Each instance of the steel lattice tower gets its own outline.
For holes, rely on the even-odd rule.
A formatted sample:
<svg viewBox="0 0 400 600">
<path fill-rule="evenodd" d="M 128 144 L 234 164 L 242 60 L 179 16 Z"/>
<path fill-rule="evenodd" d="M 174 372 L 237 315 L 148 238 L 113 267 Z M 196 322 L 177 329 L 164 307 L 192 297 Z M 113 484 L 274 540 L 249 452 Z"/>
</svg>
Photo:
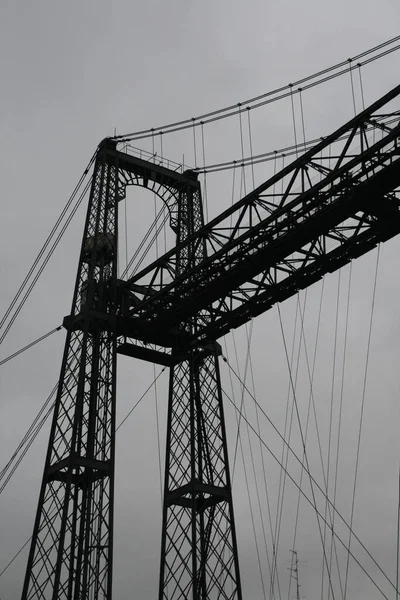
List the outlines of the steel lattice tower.
<svg viewBox="0 0 400 600">
<path fill-rule="evenodd" d="M 241 593 L 229 471 L 220 377 L 218 365 L 218 344 L 210 343 L 187 348 L 187 338 L 192 339 L 196 335 L 198 322 L 207 322 L 208 314 L 205 309 L 195 318 L 188 319 L 183 327 L 185 334 L 182 348 L 178 337 L 172 356 L 176 356 L 177 364 L 171 368 L 169 396 L 167 435 L 167 447 L 163 519 L 159 600 L 185 598 L 201 599 L 222 598 L 241 599 Z M 177 247 L 204 226 L 200 186 L 189 186 L 180 193 L 177 232 Z M 177 253 L 177 278 L 194 269 L 206 258 L 204 244 L 196 245 L 188 243 Z"/>
<path fill-rule="evenodd" d="M 389 104 L 400 96 L 399 85 L 208 223 L 204 225 L 200 185 L 194 172 L 178 173 L 118 151 L 115 140 L 106 140 L 98 147 L 70 317 L 64 319 L 67 336 L 46 461 L 23 591 L 23 600 L 112 600 L 112 564 L 116 379 L 117 352 L 170 367 L 159 600 L 242 600 L 218 359 L 220 351 L 217 339 L 241 325 L 400 233 L 400 113 Z M 118 205 L 129 185 L 142 185 L 157 194 L 168 207 L 171 227 L 176 235 L 176 246 L 124 282 L 117 278 Z"/>
<path fill-rule="evenodd" d="M 23 591 L 22 599 L 112 599 L 112 565 L 116 377 L 116 351 L 170 366 L 168 421 L 160 580 L 160 598 L 229 598 L 241 600 L 241 594 L 218 360 L 219 348 L 217 343 L 189 345 L 199 320 L 207 321 L 207 311 L 182 323 L 168 342 L 170 354 L 127 343 L 130 332 L 123 320 L 124 313 L 136 299 L 133 290 L 122 290 L 117 277 L 118 202 L 124 197 L 126 185 L 149 185 L 164 201 L 169 209 L 171 226 L 176 233 L 178 246 L 203 226 L 203 211 L 200 187 L 196 176 L 189 172 L 182 175 L 118 152 L 115 143 L 106 140 L 98 147 L 71 313 L 63 322 L 68 331 L 43 478 Z M 179 254 L 174 271 L 176 277 L 198 265 L 205 257 L 205 245 L 200 248 L 185 247 Z"/>
</svg>

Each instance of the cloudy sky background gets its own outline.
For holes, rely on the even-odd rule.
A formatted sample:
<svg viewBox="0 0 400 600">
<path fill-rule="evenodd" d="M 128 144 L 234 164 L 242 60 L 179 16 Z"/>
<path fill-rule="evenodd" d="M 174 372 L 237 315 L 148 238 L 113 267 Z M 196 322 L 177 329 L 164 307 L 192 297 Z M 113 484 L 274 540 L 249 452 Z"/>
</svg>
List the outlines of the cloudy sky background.
<svg viewBox="0 0 400 600">
<path fill-rule="evenodd" d="M 0 316 L 5 311 L 99 141 L 106 136 L 156 126 L 244 100 L 341 61 L 399 34 L 400 8 L 395 0 L 371 0 L 279 2 L 220 0 L 133 3 L 128 1 L 28 2 L 4 0 L 0 12 L 1 139 L 2 211 L 0 222 L 1 267 Z M 368 377 L 354 528 L 380 564 L 394 580 L 398 464 L 399 326 L 398 239 L 381 247 Z M 134 596 L 149 600 L 157 595 L 160 527 L 160 491 L 154 390 L 119 431 L 118 444 L 115 545 L 115 597 L 124 600 Z M 376 258 L 376 250 L 353 264 L 337 507 L 349 518 L 350 504 Z M 0 368 L 1 417 L 0 454 L 2 465 L 7 461 L 57 379 L 65 333 L 59 332 L 36 349 Z M 61 323 L 62 317 L 69 312 L 84 214 L 82 207 L 0 351 L 0 359 Z M 46 427 L 0 499 L 0 571 L 31 534 L 48 432 Z M 288 390 L 288 374 L 277 308 L 257 320 L 252 329 L 251 351 L 256 397 L 278 428 L 283 431 Z M 333 357 L 336 304 L 339 274 L 326 277 L 322 300 L 322 317 L 315 373 L 314 391 L 324 450 L 326 454 Z M 325 135 L 353 115 L 349 78 L 343 78 L 303 95 L 307 138 Z M 234 474 L 235 504 L 244 596 L 252 600 L 263 597 L 242 462 L 240 452 Z M 301 595 L 308 599 L 321 594 L 322 555 L 314 513 L 302 502 L 296 546 L 300 559 Z M 282 102 L 258 111 L 251 123 L 254 153 L 266 152 L 293 143 L 291 102 Z M 152 381 L 154 367 L 121 358 L 119 368 L 118 422 Z M 239 158 L 241 152 L 238 119 L 205 128 L 206 163 Z M 128 255 L 155 214 L 152 195 L 131 189 L 127 195 Z M 399 83 L 397 54 L 363 70 L 364 93 L 368 104 Z M 288 562 L 293 544 L 294 512 L 297 500 L 296 488 L 287 483 L 279 555 L 279 572 L 283 598 L 288 597 Z M 208 206 L 210 215 L 218 214 L 245 190 L 231 172 L 208 178 Z M 349 271 L 347 266 L 340 277 L 337 364 L 335 387 L 336 434 Z M 264 581 L 268 592 L 269 578 L 247 436 L 243 429 L 243 447 L 260 550 Z M 321 282 L 307 293 L 304 322 L 308 356 L 313 357 L 319 304 L 322 290 Z M 20 594 L 27 554 L 23 553 L 0 579 L 0 599 L 15 600 Z M 166 137 L 162 153 L 172 159 L 194 165 L 191 133 Z M 230 363 L 244 374 L 247 342 L 245 328 L 226 339 Z M 351 562 L 348 597 L 373 599 L 378 593 Z M 297 397 L 304 420 L 310 393 L 304 346 L 300 350 Z M 297 298 L 281 307 L 286 343 L 291 350 Z M 275 518 L 279 472 L 271 458 L 265 455 L 272 513 Z M 268 521 L 258 441 L 252 438 L 264 523 Z M 165 434 L 166 377 L 164 373 L 157 388 L 163 447 Z M 309 457 L 314 474 L 321 481 L 315 427 L 310 430 Z M 279 454 L 282 446 L 266 421 L 261 419 L 262 438 Z M 234 449 L 236 416 L 228 401 L 226 407 L 230 448 Z M 357 555 L 391 598 L 394 594 L 355 545 Z M 256 167 L 257 183 L 269 177 L 273 164 Z M 232 396 L 228 367 L 221 365 L 225 391 Z M 294 424 L 292 444 L 299 451 L 299 430 Z M 251 423 L 255 423 L 254 405 L 246 398 Z M 300 474 L 293 460 L 288 467 L 296 478 Z M 234 384 L 235 399 L 241 401 L 240 385 Z M 126 247 L 120 246 L 122 269 Z M 357 109 L 362 108 L 356 84 Z M 345 554 L 340 552 L 341 567 L 345 566 Z M 143 148 L 151 150 L 151 142 L 143 142 Z M 297 333 L 295 359 L 300 345 Z M 233 345 L 238 348 L 238 367 Z M 346 539 L 346 529 L 337 530 Z"/>
</svg>

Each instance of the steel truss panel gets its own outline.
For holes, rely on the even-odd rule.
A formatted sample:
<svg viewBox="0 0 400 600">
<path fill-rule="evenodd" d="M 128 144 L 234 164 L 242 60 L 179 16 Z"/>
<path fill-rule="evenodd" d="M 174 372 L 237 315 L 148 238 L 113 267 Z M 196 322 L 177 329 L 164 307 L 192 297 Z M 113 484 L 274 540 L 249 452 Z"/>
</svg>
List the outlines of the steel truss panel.
<svg viewBox="0 0 400 600">
<path fill-rule="evenodd" d="M 381 242 L 400 232 L 399 192 L 400 178 L 400 126 L 378 124 L 379 111 L 400 94 L 399 86 L 366 110 L 205 226 L 179 247 L 172 250 L 133 277 L 125 286 L 142 286 L 136 305 L 120 321 L 119 325 L 138 339 L 172 347 L 180 323 L 207 307 L 210 318 L 199 327 L 196 333 L 198 341 L 215 339 L 305 287 Z M 202 263 L 172 281 L 165 283 L 178 254 L 190 246 L 196 251 L 196 247 L 206 247 L 206 257 Z M 398 111 L 387 115 L 391 123 Z M 187 339 L 188 347 L 195 342 Z"/>
</svg>

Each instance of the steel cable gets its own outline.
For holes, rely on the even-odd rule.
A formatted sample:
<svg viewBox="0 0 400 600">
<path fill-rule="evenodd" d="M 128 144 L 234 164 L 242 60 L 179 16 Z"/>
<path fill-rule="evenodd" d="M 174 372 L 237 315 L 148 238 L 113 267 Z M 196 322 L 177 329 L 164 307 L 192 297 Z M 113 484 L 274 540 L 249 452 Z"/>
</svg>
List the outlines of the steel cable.
<svg viewBox="0 0 400 600">
<path fill-rule="evenodd" d="M 298 155 L 299 150 L 304 152 L 321 141 L 325 137 L 320 137 L 309 140 L 304 140 L 296 145 L 292 145 L 255 155 L 246 156 L 243 160 L 240 158 L 228 161 L 206 165 L 204 168 L 198 168 L 196 172 L 204 174 L 216 173 L 225 171 L 235 169 L 239 166 L 243 167 L 249 164 L 253 165 L 260 164 L 271 161 L 276 161 L 277 156 L 291 156 Z M 383 125 L 387 126 L 393 124 L 398 124 L 399 111 L 395 111 L 389 115 L 384 115 L 376 116 L 372 122 L 365 129 L 366 132 L 375 132 L 378 127 L 380 130 Z M 336 142 L 346 141 L 351 134 L 345 134 L 337 139 Z"/>
<path fill-rule="evenodd" d="M 273 576 L 271 582 L 271 594 L 273 595 L 275 580 L 275 573 L 277 573 L 277 565 L 281 527 L 286 485 L 286 477 L 285 472 L 281 470 L 279 477 L 277 509 L 275 523 L 275 551 Z M 290 366 L 291 370 L 296 362 L 294 386 L 296 389 L 299 367 L 301 344 L 301 337 L 300 335 L 297 355 L 297 359 L 295 362 L 297 324 L 300 305 L 299 299 L 297 294 L 297 303 L 293 333 L 293 339 L 290 360 Z M 286 403 L 284 431 L 284 438 L 290 443 L 292 430 L 294 403 L 290 409 L 290 400 L 292 392 L 291 386 L 289 380 L 288 385 Z M 288 465 L 289 454 L 284 443 L 282 444 L 281 461 L 287 469 Z M 305 294 L 304 307 L 306 302 L 307 294 Z"/>
<path fill-rule="evenodd" d="M 314 348 L 312 368 L 311 375 L 310 390 L 307 413 L 305 431 L 305 441 L 308 437 L 309 423 L 310 418 L 312 394 L 312 388 L 314 377 L 319 336 L 324 292 L 325 284 L 325 279 L 322 279 L 321 293 L 320 298 L 317 322 L 316 334 Z M 296 547 L 297 533 L 301 495 L 299 491 L 297 501 L 294 531 L 292 546 L 294 548 Z M 304 473 L 304 462 L 301 469 L 299 486 L 301 487 Z M 290 600 L 291 580 L 290 578 L 289 581 L 288 600 Z M 299 304 L 298 308 L 301 308 Z M 304 344 L 305 346 L 305 339 Z"/>
<path fill-rule="evenodd" d="M 328 446 L 326 466 L 326 492 L 328 496 L 330 478 L 331 449 L 332 439 L 333 409 L 334 403 L 335 381 L 337 354 L 338 334 L 339 314 L 341 279 L 341 270 L 339 270 L 338 275 L 335 318 L 333 342 L 333 352 L 332 373 L 331 382 L 330 405 L 329 417 L 328 440 Z M 325 565 L 323 562 L 321 582 L 321 600 L 323 600 Z M 325 502 L 324 517 L 326 518 L 329 508 L 328 503 Z M 325 523 L 324 528 L 324 545 L 326 542 L 327 528 Z M 330 572 L 330 566 L 327 565 L 328 572 Z M 328 599 L 330 590 L 328 588 Z M 331 528 L 332 526 L 332 517 L 331 519 Z M 343 589 L 342 592 L 342 599 L 343 597 Z"/>
<path fill-rule="evenodd" d="M 350 553 L 352 557 L 372 583 L 378 590 L 386 600 L 390 600 L 388 598 L 381 589 L 368 572 L 362 565 L 352 552 L 348 548 L 345 543 L 336 532 L 333 532 L 336 538 Z M 287 472 L 286 474 L 292 482 L 298 489 L 307 502 L 311 505 L 323 522 L 324 517 L 323 516 L 314 505 L 313 500 L 309 498 L 305 492 L 301 489 L 293 477 Z M 286 469 L 283 465 L 278 458 L 269 447 L 264 440 L 260 440 L 269 453 L 282 469 Z M 222 390 L 224 395 L 231 403 L 234 407 L 237 412 L 239 409 L 233 402 L 225 391 L 226 390 Z M 379 566 L 377 565 L 379 569 L 383 574 L 393 588 L 395 588 L 393 584 Z M 249 427 L 257 437 L 259 437 L 254 427 L 249 422 Z M 359 540 L 358 540 L 371 559 L 372 558 L 369 553 Z M 246 416 L 242 415 L 242 419 L 246 420 Z M 320 487 L 320 491 L 324 492 Z M 377 564 L 375 560 L 373 559 L 375 564 Z M 229 365 L 228 363 L 229 368 L 233 368 Z M 319 487 L 317 483 L 317 487 Z"/>
<path fill-rule="evenodd" d="M 264 544 L 271 578 L 272 576 L 272 572 L 270 564 L 269 554 L 266 535 L 263 513 L 262 514 L 260 495 L 259 485 L 256 472 L 253 448 L 248 424 L 246 422 L 246 428 L 247 436 L 250 452 L 250 456 L 254 480 L 255 484 L 257 501 L 261 524 Z M 247 325 L 245 326 L 247 339 L 247 348 L 245 364 L 245 372 L 244 381 L 246 381 L 248 371 L 252 375 L 251 349 L 251 345 L 254 321 L 251 321 L 250 326 L 250 334 Z M 247 418 L 247 409 L 244 400 L 244 391 L 242 388 L 242 409 Z M 254 379 L 252 376 L 252 384 L 254 395 L 255 395 Z M 262 590 L 265 590 L 264 585 Z"/>
<path fill-rule="evenodd" d="M 0 330 L 4 325 L 32 275 L 36 268 L 60 225 L 72 204 L 95 159 L 97 150 L 93 155 L 66 204 L 38 254 L 14 297 L 0 322 Z M 6 334 L 1 337 L 0 342 L 2 342 Z"/>
<path fill-rule="evenodd" d="M 6 472 L 19 452 L 31 435 L 31 433 L 42 415 L 44 411 L 47 407 L 56 390 L 56 386 L 55 386 L 37 415 L 25 434 L 11 458 L 5 466 L 0 473 L 0 482 Z"/>
<path fill-rule="evenodd" d="M 280 325 L 282 333 L 286 359 L 289 371 L 289 379 L 293 392 L 293 400 L 301 441 L 303 452 L 303 460 L 302 465 L 305 461 L 307 467 L 306 472 L 309 477 L 311 491 L 313 502 L 315 508 L 318 528 L 320 536 L 324 560 L 328 567 L 328 561 L 326 552 L 326 548 L 324 543 L 320 521 L 318 517 L 314 486 L 313 485 L 313 479 L 311 475 L 303 430 L 301 424 L 296 392 L 293 381 L 292 374 L 290 368 L 289 358 L 287 349 L 286 340 L 284 333 L 283 325 L 281 316 L 280 305 L 277 305 Z M 335 600 L 330 573 L 328 573 L 330 586 L 332 591 L 332 595 Z"/>
<path fill-rule="evenodd" d="M 277 563 L 281 525 L 283 512 L 286 479 L 281 470 L 278 491 L 278 498 L 275 528 L 276 551 L 274 565 L 274 573 L 271 582 L 271 593 L 273 593 L 275 574 L 277 571 Z M 290 91 L 292 122 L 293 127 L 294 145 L 297 159 L 298 157 L 298 150 L 297 133 L 293 95 L 293 88 L 290 86 Z M 293 368 L 294 353 L 298 310 L 300 310 L 299 296 L 297 296 L 297 305 L 294 328 L 293 339 L 290 362 L 290 368 Z M 295 377 L 295 386 L 296 388 L 298 374 L 302 339 L 300 334 Z M 285 439 L 286 437 L 286 428 L 288 415 L 289 403 L 291 387 L 289 382 L 288 388 L 285 419 Z M 290 444 L 292 428 L 294 403 L 293 402 L 290 417 L 290 422 L 288 436 L 288 440 Z M 282 451 L 282 462 L 284 459 L 285 447 L 283 444 Z M 287 451 L 285 464 L 287 468 L 288 462 L 289 454 Z M 307 293 L 306 291 L 304 302 L 304 311 L 306 305 Z M 302 112 L 303 122 L 303 132 L 304 130 L 304 117 Z"/>
<path fill-rule="evenodd" d="M 341 434 L 342 416 L 344 392 L 345 369 L 347 354 L 348 327 L 349 321 L 350 295 L 351 291 L 352 273 L 353 263 L 350 263 L 347 297 L 347 301 L 345 321 L 344 344 L 343 350 L 341 374 L 340 399 L 339 404 L 338 427 L 336 445 L 335 470 L 334 479 L 333 504 L 336 504 L 337 491 L 338 475 L 339 464 L 340 446 Z M 330 562 L 332 559 L 333 536 L 331 536 L 330 557 Z M 334 512 L 332 522 L 332 529 L 334 528 L 335 522 L 335 514 Z M 342 584 L 340 575 L 340 571 L 338 571 L 339 578 L 342 589 Z M 343 596 L 343 588 L 342 590 L 342 598 Z"/>
<path fill-rule="evenodd" d="M 268 490 L 263 447 L 260 442 L 260 449 L 261 463 L 263 474 L 263 480 L 267 504 L 267 511 L 271 535 L 273 555 L 275 554 L 275 544 L 269 495 Z M 253 394 L 256 396 L 255 383 L 251 350 L 251 343 L 253 327 L 253 321 L 251 321 L 251 330 L 249 334 L 247 323 L 245 327 L 248 347 L 249 367 L 252 385 Z M 272 569 L 270 566 L 271 561 L 270 561 L 265 529 L 264 520 L 261 510 L 259 490 L 257 480 L 256 481 L 256 488 L 260 514 L 262 524 L 264 543 L 272 581 Z M 261 437 L 259 414 L 257 405 L 255 405 L 255 409 L 257 428 L 259 434 Z M 277 574 L 277 579 L 278 597 L 281 598 L 279 575 Z M 252 454 L 251 441 L 248 428 L 247 427 L 250 450 Z M 253 470 L 254 468 L 254 459 L 253 462 Z M 244 410 L 244 414 L 246 414 L 246 410 Z"/>
<path fill-rule="evenodd" d="M 18 356 L 27 350 L 28 350 L 45 339 L 49 337 L 56 332 L 61 330 L 63 326 L 61 325 L 43 335 L 38 338 L 32 342 L 31 342 L 22 348 L 5 358 L 0 361 L 0 366 L 1 366 Z"/>
<path fill-rule="evenodd" d="M 238 449 L 240 449 L 240 453 L 242 458 L 244 475 L 251 520 L 254 540 L 255 544 L 258 566 L 264 599 L 266 600 L 266 592 L 263 574 L 262 570 L 260 552 L 257 537 L 254 514 L 251 498 L 249 482 L 245 459 L 242 436 L 240 432 L 241 422 L 241 417 L 240 412 L 238 418 L 235 412 L 237 419 L 237 431 L 235 443 L 234 455 L 232 473 L 232 478 L 234 477 L 237 460 Z M 237 367 L 239 371 L 239 361 L 235 336 L 235 332 L 232 332 L 232 336 Z M 245 363 L 244 382 L 246 379 L 248 366 L 249 346 L 248 344 L 246 355 Z M 241 409 L 243 408 L 244 396 L 244 384 L 242 384 L 241 399 Z"/>
<path fill-rule="evenodd" d="M 291 447 L 254 396 L 230 364 L 225 356 L 221 357 L 235 376 L 244 387 L 246 391 L 258 406 L 261 412 L 278 436 L 283 442 L 297 462 L 302 466 L 312 482 L 322 495 L 323 499 L 328 501 L 329 504 L 341 521 L 350 532 L 350 526 L 342 515 L 329 498 L 324 490 L 312 475 L 308 468 Z M 395 589 L 394 585 L 385 572 L 369 551 L 355 532 L 351 529 L 352 536 L 360 545 L 370 559 L 392 587 Z M 266 445 L 262 440 L 263 445 L 267 448 L 269 453 L 273 456 L 274 460 L 285 470 L 281 462 Z M 298 485 L 287 471 L 286 475 L 293 481 L 298 489 Z M 258 434 L 250 423 L 249 425 L 256 435 Z M 335 537 L 339 539 L 336 533 L 334 533 Z M 307 502 L 311 502 L 307 496 Z M 323 521 L 323 515 L 319 514 Z M 302 495 L 304 496 L 303 490 L 301 490 Z M 232 403 L 231 399 L 228 397 L 229 401 Z M 236 405 L 234 409 L 238 410 Z M 351 552 L 350 555 L 355 558 Z M 223 391 L 224 395 L 228 395 Z M 349 548 L 345 546 L 347 550 Z"/>
<path fill-rule="evenodd" d="M 346 563 L 346 570 L 344 590 L 344 600 L 346 600 L 349 570 L 350 551 L 352 536 L 352 528 L 353 524 L 357 484 L 359 464 L 362 429 L 363 419 L 365 407 L 365 401 L 368 371 L 370 351 L 372 331 L 373 320 L 375 304 L 380 252 L 380 245 L 378 245 L 377 252 L 373 291 L 370 317 L 365 365 L 364 374 L 359 426 L 357 444 L 356 459 L 351 510 L 348 547 L 349 551 Z"/>
<path fill-rule="evenodd" d="M 349 72 L 349 62 L 352 70 L 380 59 L 389 54 L 400 49 L 400 44 L 384 51 L 363 61 L 360 59 L 400 41 L 400 35 L 393 38 L 359 54 L 350 59 L 346 60 L 289 84 L 239 103 L 235 104 L 194 117 L 178 121 L 165 125 L 138 131 L 113 137 L 112 139 L 123 142 L 138 139 L 144 139 L 152 137 L 156 134 L 162 136 L 166 134 L 199 126 L 212 122 L 227 118 L 249 109 L 254 109 L 290 96 L 291 92 L 291 88 L 302 86 L 302 90 L 308 89 Z M 314 83 L 313 80 L 322 77 Z M 361 60 L 352 66 L 351 64 Z M 330 73 L 334 74 L 323 77 Z M 298 93 L 297 89 L 294 93 Z"/>
<path fill-rule="evenodd" d="M 324 465 L 322 448 L 321 437 L 318 422 L 315 401 L 314 395 L 313 374 L 312 370 L 310 368 L 310 363 L 304 329 L 304 309 L 303 311 L 303 315 L 300 307 L 301 330 L 301 334 L 303 342 L 307 373 L 310 386 L 310 394 L 307 412 L 306 431 L 304 439 L 307 440 L 310 409 L 312 406 L 315 424 L 318 447 L 324 485 L 327 496 L 328 494 L 327 478 Z M 330 523 L 332 524 L 332 516 L 330 507 L 328 507 Z M 337 567 L 339 572 L 339 564 L 335 546 L 335 551 Z M 304 470 L 302 470 L 300 479 L 302 480 Z M 340 574 L 339 575 L 340 586 L 341 585 Z M 303 461 L 305 457 L 303 453 Z"/>
<path fill-rule="evenodd" d="M 2 343 L 12 326 L 37 282 L 59 243 L 81 204 L 91 184 L 91 178 L 90 178 L 81 194 L 72 209 L 64 224 L 59 232 L 48 253 L 44 257 L 43 261 L 16 309 L 7 324 L 0 338 L 0 344 Z M 19 297 L 22 293 L 31 275 L 34 271 L 33 265 L 28 275 L 25 279 L 10 306 L 7 312 L 7 317 L 11 313 Z M 49 245 L 54 234 L 48 237 L 49 242 L 41 249 L 40 258 L 41 258 L 44 253 L 43 249 Z M 34 262 L 35 269 L 40 260 Z M 3 317 L 2 323 L 4 324 L 6 317 Z"/>
</svg>

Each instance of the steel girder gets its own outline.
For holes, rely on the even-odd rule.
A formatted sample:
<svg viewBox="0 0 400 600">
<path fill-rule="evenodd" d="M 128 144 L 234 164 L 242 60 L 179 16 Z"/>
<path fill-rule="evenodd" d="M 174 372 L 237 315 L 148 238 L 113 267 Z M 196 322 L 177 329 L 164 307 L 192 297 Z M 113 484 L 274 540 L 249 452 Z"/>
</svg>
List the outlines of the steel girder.
<svg viewBox="0 0 400 600">
<path fill-rule="evenodd" d="M 196 339 L 187 337 L 186 347 L 216 339 L 321 278 L 325 273 L 333 271 L 398 233 L 400 229 L 399 193 L 400 177 L 399 112 L 389 104 L 400 95 L 400 85 L 371 106 L 205 226 L 185 242 L 161 257 L 124 284 L 127 290 L 139 289 L 135 306 L 121 313 L 117 324 L 136 339 L 172 347 L 178 334 L 183 337 L 178 325 L 207 308 L 210 317 L 197 330 Z M 198 246 L 206 247 L 206 259 L 191 270 L 171 279 L 176 270 L 177 256 L 191 245 L 195 252 Z M 381 109 L 386 109 L 386 122 L 382 122 Z"/>
</svg>

